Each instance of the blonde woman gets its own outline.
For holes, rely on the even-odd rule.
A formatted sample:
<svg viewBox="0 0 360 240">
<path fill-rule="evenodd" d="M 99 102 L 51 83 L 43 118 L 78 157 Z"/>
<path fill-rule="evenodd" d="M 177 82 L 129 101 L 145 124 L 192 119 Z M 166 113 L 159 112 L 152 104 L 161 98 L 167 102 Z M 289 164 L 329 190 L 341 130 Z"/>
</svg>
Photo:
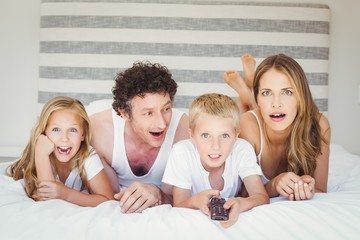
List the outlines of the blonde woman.
<svg viewBox="0 0 360 240">
<path fill-rule="evenodd" d="M 262 178 L 269 196 L 273 197 L 281 195 L 291 200 L 302 200 L 311 199 L 316 192 L 327 192 L 328 169 L 329 163 L 329 147 L 331 131 L 328 119 L 320 113 L 312 97 L 305 73 L 299 64 L 293 59 L 283 54 L 278 54 L 267 58 L 260 63 L 255 72 L 253 80 L 243 80 L 236 71 L 227 71 L 224 75 L 225 81 L 239 93 L 243 93 L 242 98 L 248 100 L 249 104 L 239 101 L 241 107 L 248 105 L 251 110 L 241 114 L 241 127 L 239 136 L 249 141 L 254 148 L 263 174 Z M 254 69 L 254 59 L 249 54 L 243 57 L 244 71 L 244 76 L 252 76 L 251 69 Z M 253 95 L 244 96 L 248 90 L 243 89 L 252 85 Z"/>
<path fill-rule="evenodd" d="M 15 180 L 24 179 L 24 186 L 26 194 L 35 200 L 40 200 L 61 199 L 82 206 L 95 206 L 103 202 L 113 198 L 113 193 L 102 164 L 97 154 L 92 152 L 89 144 L 90 140 L 90 132 L 89 119 L 82 103 L 75 99 L 63 96 L 54 98 L 45 104 L 38 121 L 32 130 L 30 138 L 21 158 L 13 164 L 9 166 L 9 173 Z"/>
</svg>

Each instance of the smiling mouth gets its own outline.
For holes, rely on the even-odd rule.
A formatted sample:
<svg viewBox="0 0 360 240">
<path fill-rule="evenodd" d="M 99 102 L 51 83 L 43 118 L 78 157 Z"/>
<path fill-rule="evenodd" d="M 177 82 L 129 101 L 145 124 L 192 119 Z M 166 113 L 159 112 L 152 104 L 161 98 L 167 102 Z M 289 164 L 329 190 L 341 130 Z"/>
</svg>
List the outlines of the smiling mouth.
<svg viewBox="0 0 360 240">
<path fill-rule="evenodd" d="M 72 148 L 70 147 L 57 147 L 59 153 L 64 154 L 69 154 Z"/>
<path fill-rule="evenodd" d="M 211 154 L 208 156 L 212 159 L 216 159 L 220 158 L 221 155 L 217 154 Z"/>
</svg>

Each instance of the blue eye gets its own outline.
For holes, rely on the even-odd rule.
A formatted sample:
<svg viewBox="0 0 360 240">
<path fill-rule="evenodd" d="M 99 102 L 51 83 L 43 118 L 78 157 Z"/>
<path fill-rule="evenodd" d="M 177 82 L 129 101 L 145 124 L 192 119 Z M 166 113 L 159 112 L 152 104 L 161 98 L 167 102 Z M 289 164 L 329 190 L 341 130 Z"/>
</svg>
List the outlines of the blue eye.
<svg viewBox="0 0 360 240">
<path fill-rule="evenodd" d="M 261 92 L 262 96 L 269 96 L 270 95 L 270 91 L 269 90 L 265 90 L 267 91 L 263 91 L 262 94 Z"/>
<path fill-rule="evenodd" d="M 207 139 L 208 137 L 209 139 L 209 134 L 207 133 L 202 133 L 201 135 L 202 137 Z"/>
<path fill-rule="evenodd" d="M 286 90 L 285 89 L 284 94 L 289 96 L 293 95 L 293 92 L 290 90 Z"/>
<path fill-rule="evenodd" d="M 222 137 L 226 139 L 226 138 L 230 138 L 230 135 L 226 133 L 227 134 L 222 134 Z"/>
</svg>

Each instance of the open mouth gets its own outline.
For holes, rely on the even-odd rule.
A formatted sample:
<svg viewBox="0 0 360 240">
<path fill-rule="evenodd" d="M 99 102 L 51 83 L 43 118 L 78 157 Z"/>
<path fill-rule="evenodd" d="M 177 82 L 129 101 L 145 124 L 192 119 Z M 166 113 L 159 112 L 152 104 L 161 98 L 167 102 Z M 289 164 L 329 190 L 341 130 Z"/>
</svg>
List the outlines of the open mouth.
<svg viewBox="0 0 360 240">
<path fill-rule="evenodd" d="M 62 154 L 69 154 L 72 148 L 70 147 L 57 147 L 59 153 Z"/>
<path fill-rule="evenodd" d="M 283 118 L 287 115 L 285 114 L 271 114 L 270 117 L 273 118 L 278 119 Z"/>
<path fill-rule="evenodd" d="M 218 154 L 211 154 L 209 155 L 208 155 L 210 159 L 211 159 L 215 160 L 220 158 L 222 156 Z"/>
<path fill-rule="evenodd" d="M 155 137 L 159 137 L 165 132 L 163 131 L 159 132 L 150 132 L 151 135 Z"/>
</svg>

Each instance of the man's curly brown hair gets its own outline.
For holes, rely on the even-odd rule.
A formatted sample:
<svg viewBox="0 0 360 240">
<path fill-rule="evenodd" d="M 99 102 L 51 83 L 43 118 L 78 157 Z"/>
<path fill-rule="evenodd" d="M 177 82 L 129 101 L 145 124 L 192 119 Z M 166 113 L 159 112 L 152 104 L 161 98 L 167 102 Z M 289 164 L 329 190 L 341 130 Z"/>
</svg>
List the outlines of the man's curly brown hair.
<svg viewBox="0 0 360 240">
<path fill-rule="evenodd" d="M 144 97 L 146 93 L 157 93 L 164 94 L 168 93 L 172 102 L 177 90 L 178 85 L 172 77 L 172 75 L 166 67 L 158 63 L 151 63 L 147 61 L 142 62 L 137 60 L 132 67 L 118 73 L 115 79 L 115 85 L 112 89 L 113 97 L 113 102 L 112 106 L 119 116 L 120 115 L 118 108 L 124 110 L 131 117 L 131 101 L 135 96 Z"/>
</svg>

